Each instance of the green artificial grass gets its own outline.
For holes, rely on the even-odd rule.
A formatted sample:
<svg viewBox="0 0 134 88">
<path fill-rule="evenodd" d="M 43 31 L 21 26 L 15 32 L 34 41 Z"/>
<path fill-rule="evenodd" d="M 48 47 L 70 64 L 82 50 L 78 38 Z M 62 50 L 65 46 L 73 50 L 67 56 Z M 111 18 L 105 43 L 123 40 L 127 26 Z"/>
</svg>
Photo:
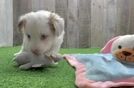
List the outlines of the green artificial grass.
<svg viewBox="0 0 134 88">
<path fill-rule="evenodd" d="M 19 51 L 20 47 L 8 47 L 6 48 L 0 48 L 0 88 L 75 88 L 75 83 L 74 85 L 75 80 L 75 76 L 74 69 L 64 60 L 60 62 L 59 63 L 59 64 L 55 66 L 51 66 L 47 68 L 38 70 L 33 69 L 33 70 L 24 71 L 17 68 L 12 65 L 14 65 L 12 61 L 11 61 L 13 57 L 13 54 Z M 94 53 L 99 51 L 99 48 L 93 48 L 89 49 L 61 49 L 60 53 L 64 54 L 75 53 Z"/>
</svg>

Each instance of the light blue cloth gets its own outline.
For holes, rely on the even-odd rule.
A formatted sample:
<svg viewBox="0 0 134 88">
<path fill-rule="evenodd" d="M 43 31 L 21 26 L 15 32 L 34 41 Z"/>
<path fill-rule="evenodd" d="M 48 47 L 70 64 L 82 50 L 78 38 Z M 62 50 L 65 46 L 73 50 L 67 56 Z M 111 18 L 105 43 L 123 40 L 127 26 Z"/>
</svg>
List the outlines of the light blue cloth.
<svg viewBox="0 0 134 88">
<path fill-rule="evenodd" d="M 105 81 L 116 80 L 132 77 L 134 77 L 134 64 L 123 63 L 118 61 L 115 57 L 112 56 L 112 54 L 73 54 L 74 58 L 75 56 L 77 60 L 85 65 L 87 70 L 86 71 L 86 75 L 88 79 L 98 81 Z"/>
</svg>

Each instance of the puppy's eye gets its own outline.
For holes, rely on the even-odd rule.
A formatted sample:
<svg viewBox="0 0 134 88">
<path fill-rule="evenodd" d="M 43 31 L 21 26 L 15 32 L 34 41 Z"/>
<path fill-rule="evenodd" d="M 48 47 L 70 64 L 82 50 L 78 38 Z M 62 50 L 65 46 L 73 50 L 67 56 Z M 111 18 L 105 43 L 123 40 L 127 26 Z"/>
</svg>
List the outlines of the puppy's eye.
<svg viewBox="0 0 134 88">
<path fill-rule="evenodd" d="M 44 40 L 48 37 L 46 35 L 42 34 L 40 38 L 42 40 Z"/>
<path fill-rule="evenodd" d="M 119 44 L 118 49 L 121 49 L 123 47 L 120 45 Z"/>
<path fill-rule="evenodd" d="M 31 39 L 31 37 L 28 33 L 27 35 L 27 38 L 30 39 Z"/>
</svg>

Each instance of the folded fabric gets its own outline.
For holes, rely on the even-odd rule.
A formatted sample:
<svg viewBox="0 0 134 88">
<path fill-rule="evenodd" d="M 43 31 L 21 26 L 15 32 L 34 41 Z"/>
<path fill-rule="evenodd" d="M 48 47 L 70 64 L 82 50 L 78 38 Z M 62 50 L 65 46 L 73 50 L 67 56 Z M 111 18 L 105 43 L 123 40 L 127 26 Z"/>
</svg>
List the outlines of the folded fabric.
<svg viewBox="0 0 134 88">
<path fill-rule="evenodd" d="M 117 59 L 110 54 L 72 54 L 74 55 L 66 56 L 67 61 L 73 66 L 76 68 L 76 85 L 80 88 L 108 88 L 112 87 L 127 86 L 134 86 L 134 65 L 132 64 L 125 63 L 117 61 Z"/>
</svg>

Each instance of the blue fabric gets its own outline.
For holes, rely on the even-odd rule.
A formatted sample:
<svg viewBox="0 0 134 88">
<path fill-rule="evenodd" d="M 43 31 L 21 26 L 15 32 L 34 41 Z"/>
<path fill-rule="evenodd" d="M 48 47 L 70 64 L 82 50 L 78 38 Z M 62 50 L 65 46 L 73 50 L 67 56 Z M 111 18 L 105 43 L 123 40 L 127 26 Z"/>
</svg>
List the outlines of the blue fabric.
<svg viewBox="0 0 134 88">
<path fill-rule="evenodd" d="M 116 58 L 111 55 L 113 54 L 75 54 L 72 56 L 76 57 L 76 58 L 79 62 L 84 64 L 86 67 L 86 75 L 88 79 L 98 81 L 107 81 L 116 80 L 132 77 L 134 76 L 134 65 L 132 64 L 123 63 L 117 60 Z"/>
</svg>

